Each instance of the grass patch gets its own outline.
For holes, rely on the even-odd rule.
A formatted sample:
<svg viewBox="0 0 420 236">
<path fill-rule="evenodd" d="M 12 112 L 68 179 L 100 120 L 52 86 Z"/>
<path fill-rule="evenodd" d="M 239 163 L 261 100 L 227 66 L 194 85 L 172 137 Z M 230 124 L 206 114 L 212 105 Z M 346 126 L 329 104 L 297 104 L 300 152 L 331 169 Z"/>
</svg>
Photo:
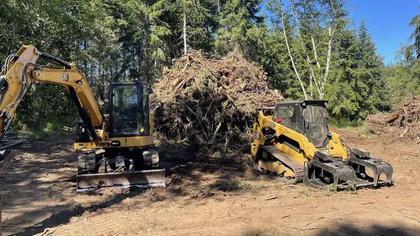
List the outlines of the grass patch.
<svg viewBox="0 0 420 236">
<path fill-rule="evenodd" d="M 239 186 L 241 185 L 235 180 L 230 180 L 220 179 L 222 180 L 217 180 L 212 186 L 211 184 L 211 189 L 216 190 L 227 192 L 230 191 L 235 191 L 241 189 L 242 189 L 243 186 Z"/>
<path fill-rule="evenodd" d="M 365 122 L 365 121 L 360 119 L 354 120 L 350 120 L 348 119 L 331 117 L 328 121 L 330 125 L 336 128 L 345 129 L 353 129 L 358 128 L 364 126 Z"/>
<path fill-rule="evenodd" d="M 59 135 L 69 135 L 70 133 L 73 134 L 74 132 L 63 130 L 31 130 L 28 129 L 24 130 L 18 130 L 17 132 L 19 137 L 25 137 L 31 140 L 37 140 L 42 138 L 46 136 Z"/>
</svg>

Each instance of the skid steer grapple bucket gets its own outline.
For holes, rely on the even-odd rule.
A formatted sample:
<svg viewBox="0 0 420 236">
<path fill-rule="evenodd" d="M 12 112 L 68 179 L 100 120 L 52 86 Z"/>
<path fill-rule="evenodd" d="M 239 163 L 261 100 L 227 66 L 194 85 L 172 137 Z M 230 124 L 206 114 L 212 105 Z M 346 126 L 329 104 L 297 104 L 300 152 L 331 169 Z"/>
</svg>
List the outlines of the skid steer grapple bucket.
<svg viewBox="0 0 420 236">
<path fill-rule="evenodd" d="M 374 158 L 370 157 L 370 153 L 366 150 L 356 148 L 352 150 L 351 157 L 346 160 L 345 162 L 354 169 L 356 177 L 356 185 L 362 187 L 366 186 L 379 187 L 386 185 L 393 185 L 392 177 L 393 173 L 393 168 L 389 163 L 385 162 L 378 158 Z"/>
<path fill-rule="evenodd" d="M 329 158 L 322 158 L 316 154 L 314 158 L 310 162 L 306 162 L 304 166 L 304 183 L 309 186 L 314 187 L 324 187 L 329 188 L 333 190 L 338 190 L 352 188 L 355 178 L 354 170 L 339 159 Z"/>
<path fill-rule="evenodd" d="M 337 190 L 354 189 L 368 187 L 374 187 L 374 188 L 393 185 L 392 178 L 393 170 L 390 164 L 369 156 L 369 152 L 361 149 L 353 149 L 352 152 L 351 157 L 344 161 L 329 157 L 322 156 L 320 152 L 317 152 L 312 160 L 306 163 L 304 167 L 304 183 L 312 187 L 323 187 L 328 188 L 331 190 Z"/>
</svg>

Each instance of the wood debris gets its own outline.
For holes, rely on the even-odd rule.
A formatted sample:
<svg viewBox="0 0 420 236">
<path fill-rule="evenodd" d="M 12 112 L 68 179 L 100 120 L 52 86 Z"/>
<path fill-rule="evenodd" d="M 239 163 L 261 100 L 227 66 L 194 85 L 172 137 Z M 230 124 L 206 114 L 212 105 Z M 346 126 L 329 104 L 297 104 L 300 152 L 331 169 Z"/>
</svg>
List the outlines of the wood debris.
<svg viewBox="0 0 420 236">
<path fill-rule="evenodd" d="M 379 125 L 382 127 L 382 131 L 384 131 L 386 127 L 395 127 L 398 134 L 400 138 L 416 139 L 420 139 L 420 97 L 413 94 L 408 94 L 405 98 L 394 113 L 388 116 L 382 114 L 378 114 L 367 116 L 366 121 L 370 124 Z"/>
<path fill-rule="evenodd" d="M 222 146 L 238 149 L 248 148 L 252 131 L 252 125 L 256 119 L 256 108 L 262 106 L 273 106 L 284 99 L 278 91 L 269 90 L 266 73 L 263 68 L 255 65 L 234 54 L 218 60 L 204 58 L 200 53 L 194 52 L 174 60 L 172 69 L 164 69 L 162 78 L 154 86 L 154 93 L 152 97 L 152 108 L 155 108 L 154 112 L 157 134 L 170 142 L 178 144 L 196 144 L 213 147 Z"/>
</svg>

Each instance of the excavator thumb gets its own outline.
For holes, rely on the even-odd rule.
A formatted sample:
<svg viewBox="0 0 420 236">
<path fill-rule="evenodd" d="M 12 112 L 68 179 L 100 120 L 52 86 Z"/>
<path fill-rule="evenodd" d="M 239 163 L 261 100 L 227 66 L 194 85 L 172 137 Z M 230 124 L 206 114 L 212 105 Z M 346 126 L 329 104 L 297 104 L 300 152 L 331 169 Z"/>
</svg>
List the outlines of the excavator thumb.
<svg viewBox="0 0 420 236">
<path fill-rule="evenodd" d="M 28 140 L 24 139 L 20 138 L 21 139 L 4 140 L 0 140 L 0 168 L 5 164 L 3 163 L 7 162 L 12 159 L 16 156 L 21 154 L 21 151 L 19 150 L 14 149 L 10 149 L 10 147 L 26 142 Z"/>
<path fill-rule="evenodd" d="M 2 166 L 4 165 L 15 157 L 22 154 L 23 153 L 19 150 L 13 149 L 5 149 L 0 151 L 0 168 L 4 167 Z"/>
</svg>

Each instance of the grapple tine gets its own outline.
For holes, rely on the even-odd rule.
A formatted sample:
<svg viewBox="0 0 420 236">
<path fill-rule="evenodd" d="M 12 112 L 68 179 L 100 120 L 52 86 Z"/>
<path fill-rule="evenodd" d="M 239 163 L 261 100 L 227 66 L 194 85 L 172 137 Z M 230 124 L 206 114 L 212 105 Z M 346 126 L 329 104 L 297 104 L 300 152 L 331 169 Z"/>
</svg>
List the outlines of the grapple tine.
<svg viewBox="0 0 420 236">
<path fill-rule="evenodd" d="M 330 189 L 338 190 L 367 187 L 379 187 L 393 184 L 392 180 L 393 168 L 389 163 L 385 162 L 378 158 L 372 158 L 367 150 L 359 149 L 353 149 L 350 157 L 344 161 L 333 158 L 329 155 L 327 153 L 317 152 L 312 160 L 304 164 L 304 183 L 312 187 L 319 187 L 330 186 Z M 367 168 L 373 170 L 370 176 L 366 171 Z M 379 179 L 385 174 L 385 180 Z"/>
<path fill-rule="evenodd" d="M 392 166 L 389 163 L 385 162 L 378 158 L 373 158 L 369 156 L 370 154 L 369 152 L 361 149 L 353 149 L 351 157 L 345 161 L 355 170 L 355 171 L 358 182 L 365 182 L 365 184 L 371 183 L 375 187 L 379 187 L 383 185 L 391 185 L 393 184 L 392 180 L 393 170 Z M 366 168 L 372 169 L 373 173 L 373 177 L 369 176 L 366 172 Z M 386 179 L 382 181 L 380 178 L 383 173 Z"/>
<path fill-rule="evenodd" d="M 355 174 L 354 170 L 350 167 L 346 165 L 341 160 L 331 159 L 321 159 L 316 156 L 309 162 L 306 162 L 304 166 L 304 183 L 309 186 L 314 187 L 331 187 L 335 190 L 350 188 L 349 183 L 354 183 L 355 179 Z"/>
</svg>

